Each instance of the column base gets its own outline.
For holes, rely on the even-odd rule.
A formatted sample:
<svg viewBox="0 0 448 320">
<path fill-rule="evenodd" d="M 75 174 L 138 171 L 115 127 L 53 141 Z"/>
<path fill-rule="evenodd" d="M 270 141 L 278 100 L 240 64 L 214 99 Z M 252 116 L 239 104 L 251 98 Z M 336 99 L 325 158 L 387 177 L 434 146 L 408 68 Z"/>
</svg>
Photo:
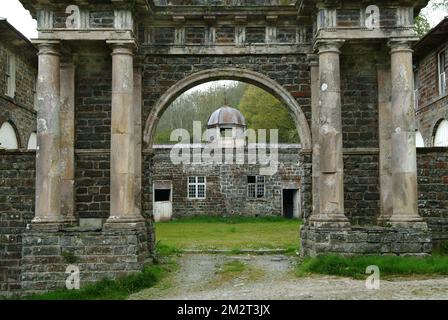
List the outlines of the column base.
<svg viewBox="0 0 448 320">
<path fill-rule="evenodd" d="M 308 222 L 310 226 L 319 228 L 332 229 L 350 229 L 351 225 L 350 222 L 347 217 L 346 217 L 342 214 L 326 215 L 328 214 L 319 214 L 319 215 L 311 217 Z"/>
<path fill-rule="evenodd" d="M 112 216 L 107 219 L 103 226 L 103 230 L 107 230 L 128 229 L 140 229 L 145 227 L 145 220 L 141 217 L 135 217 L 131 218 L 127 217 L 122 217 Z"/>
<path fill-rule="evenodd" d="M 62 229 L 62 228 L 70 226 L 77 222 L 75 221 L 77 220 L 60 220 L 50 219 L 34 218 L 31 222 L 31 229 L 35 230 L 39 230 L 58 231 Z"/>
<path fill-rule="evenodd" d="M 416 216 L 392 216 L 389 220 L 388 222 L 392 227 L 405 228 L 420 229 L 427 230 L 428 228 L 427 223 L 420 216 L 414 217 Z"/>
</svg>

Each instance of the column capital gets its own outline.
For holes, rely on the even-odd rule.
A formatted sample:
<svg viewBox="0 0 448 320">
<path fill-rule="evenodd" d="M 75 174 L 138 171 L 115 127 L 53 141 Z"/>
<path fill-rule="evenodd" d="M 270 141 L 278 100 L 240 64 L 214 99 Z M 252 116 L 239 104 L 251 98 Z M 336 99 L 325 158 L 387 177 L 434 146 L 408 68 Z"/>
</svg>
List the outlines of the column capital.
<svg viewBox="0 0 448 320">
<path fill-rule="evenodd" d="M 134 55 L 134 51 L 136 50 L 137 46 L 134 40 L 124 40 L 126 41 L 120 40 L 107 40 L 106 43 L 110 45 L 112 49 L 112 55 L 118 55 L 116 54 L 125 55 Z"/>
<path fill-rule="evenodd" d="M 339 48 L 340 49 L 343 45 L 345 42 L 345 40 L 339 39 L 331 39 L 327 40 L 317 40 L 314 45 L 314 49 L 318 51 L 318 54 L 327 53 L 331 53 L 331 52 L 339 54 L 340 52 Z"/>
<path fill-rule="evenodd" d="M 388 40 L 388 45 L 391 50 L 390 51 L 391 53 L 402 52 L 413 52 L 412 47 L 416 39 L 414 38 L 392 38 Z"/>
<path fill-rule="evenodd" d="M 60 50 L 60 41 L 54 40 L 35 40 L 31 42 L 38 48 L 38 52 L 37 55 L 54 55 L 59 56 L 61 55 Z"/>
</svg>

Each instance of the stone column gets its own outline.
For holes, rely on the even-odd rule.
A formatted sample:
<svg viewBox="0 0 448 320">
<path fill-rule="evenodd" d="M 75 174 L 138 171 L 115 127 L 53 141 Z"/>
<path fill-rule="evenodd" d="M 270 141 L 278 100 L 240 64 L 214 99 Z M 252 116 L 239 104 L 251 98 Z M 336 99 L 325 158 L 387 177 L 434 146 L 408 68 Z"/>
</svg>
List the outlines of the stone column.
<svg viewBox="0 0 448 320">
<path fill-rule="evenodd" d="M 392 193 L 393 189 L 392 184 L 392 150 L 391 137 L 392 131 L 391 89 L 392 85 L 391 80 L 390 64 L 387 63 L 377 64 L 378 103 L 379 117 L 379 146 L 380 150 L 379 157 L 380 197 L 380 215 L 377 221 L 381 224 L 388 223 L 393 211 L 393 204 Z"/>
<path fill-rule="evenodd" d="M 349 228 L 350 224 L 344 213 L 343 157 L 342 125 L 341 110 L 340 71 L 339 50 L 344 41 L 332 40 L 328 41 L 319 41 L 316 45 L 318 50 L 319 60 L 319 92 L 318 113 L 319 117 L 318 126 L 318 130 L 319 155 L 319 212 L 310 219 L 310 224 L 317 227 L 342 228 Z"/>
<path fill-rule="evenodd" d="M 319 179 L 320 175 L 319 162 L 319 158 L 320 154 L 318 136 L 319 138 L 319 70 L 318 57 L 315 55 L 310 55 L 308 58 L 310 65 L 311 89 L 311 107 L 312 119 L 311 123 L 312 139 L 312 215 L 319 215 Z"/>
<path fill-rule="evenodd" d="M 61 179 L 61 213 L 65 220 L 72 222 L 76 221 L 75 214 L 74 186 L 75 168 L 74 150 L 75 132 L 75 67 L 73 61 L 61 63 L 60 76 L 60 82 L 61 86 L 60 93 L 61 100 L 60 119 L 61 136 L 60 147 Z"/>
<path fill-rule="evenodd" d="M 141 67 L 137 66 L 134 69 L 134 98 L 133 105 L 134 122 L 135 134 L 134 136 L 135 140 L 135 171 L 135 205 L 136 215 L 141 215 L 142 195 L 142 128 L 142 78 Z"/>
<path fill-rule="evenodd" d="M 105 225 L 105 228 L 129 228 L 138 227 L 143 225 L 143 218 L 135 208 L 135 162 L 136 152 L 134 112 L 134 84 L 133 51 L 134 43 L 120 42 L 114 42 L 110 41 L 112 48 L 112 109 L 111 132 L 111 192 L 110 215 Z"/>
<path fill-rule="evenodd" d="M 413 71 L 411 43 L 407 40 L 397 39 L 392 39 L 389 43 L 391 50 L 391 71 L 392 87 L 391 98 L 392 120 L 392 185 L 393 210 L 390 222 L 393 226 L 406 227 L 425 227 L 426 225 L 418 213 L 417 174 L 415 133 L 416 129 L 415 116 L 413 93 Z"/>
<path fill-rule="evenodd" d="M 59 119 L 60 105 L 60 59 L 59 42 L 56 41 L 36 42 L 39 50 L 38 57 L 37 108 L 37 143 L 36 166 L 36 197 L 35 216 L 32 222 L 35 227 L 56 227 L 63 222 L 60 205 L 61 197 L 60 144 L 60 123 Z"/>
</svg>

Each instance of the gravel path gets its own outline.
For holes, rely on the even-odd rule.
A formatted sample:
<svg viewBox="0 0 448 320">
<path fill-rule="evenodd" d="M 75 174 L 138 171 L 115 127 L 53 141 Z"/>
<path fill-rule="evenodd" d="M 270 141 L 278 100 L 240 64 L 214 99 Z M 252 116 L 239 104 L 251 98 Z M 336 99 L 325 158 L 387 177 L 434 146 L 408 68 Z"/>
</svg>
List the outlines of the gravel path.
<svg viewBox="0 0 448 320">
<path fill-rule="evenodd" d="M 132 295 L 129 299 L 197 299 L 201 300 L 228 299 L 268 299 L 272 300 L 281 299 L 344 299 L 348 300 L 357 299 L 448 299 L 448 278 L 420 279 L 396 279 L 392 281 L 381 280 L 381 286 L 379 290 L 366 290 L 365 281 L 339 277 L 327 276 L 315 276 L 304 278 L 297 278 L 294 273 L 295 258 L 276 255 L 256 255 L 238 256 L 202 254 L 183 254 L 178 260 L 179 270 L 163 280 L 156 286 Z M 239 260 L 247 265 L 247 270 L 232 278 L 223 277 L 218 272 L 227 261 Z"/>
</svg>

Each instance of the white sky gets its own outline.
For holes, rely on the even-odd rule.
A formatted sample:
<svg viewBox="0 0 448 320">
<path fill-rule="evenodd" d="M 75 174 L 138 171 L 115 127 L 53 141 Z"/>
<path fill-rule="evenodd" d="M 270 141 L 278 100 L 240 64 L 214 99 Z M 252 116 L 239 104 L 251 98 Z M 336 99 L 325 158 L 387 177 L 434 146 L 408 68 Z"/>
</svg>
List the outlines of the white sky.
<svg viewBox="0 0 448 320">
<path fill-rule="evenodd" d="M 36 21 L 32 18 L 30 14 L 22 5 L 19 0 L 0 0 L 0 17 L 7 18 L 8 22 L 21 32 L 28 38 L 37 38 L 37 30 L 36 32 L 37 25 Z"/>
<path fill-rule="evenodd" d="M 36 20 L 33 20 L 30 14 L 22 5 L 19 0 L 0 0 L 0 17 L 7 18 L 8 22 L 21 32 L 28 38 L 37 38 L 37 33 L 36 29 L 37 25 Z M 422 12 L 427 16 L 432 28 L 439 23 L 444 17 L 448 15 L 448 10 L 434 10 L 428 7 Z M 204 90 L 212 86 L 216 86 L 217 82 L 212 82 L 203 84 L 190 90 Z M 231 85 L 231 81 L 219 81 L 219 85 Z M 437 1 L 438 0 L 434 0 L 430 2 Z"/>
</svg>

